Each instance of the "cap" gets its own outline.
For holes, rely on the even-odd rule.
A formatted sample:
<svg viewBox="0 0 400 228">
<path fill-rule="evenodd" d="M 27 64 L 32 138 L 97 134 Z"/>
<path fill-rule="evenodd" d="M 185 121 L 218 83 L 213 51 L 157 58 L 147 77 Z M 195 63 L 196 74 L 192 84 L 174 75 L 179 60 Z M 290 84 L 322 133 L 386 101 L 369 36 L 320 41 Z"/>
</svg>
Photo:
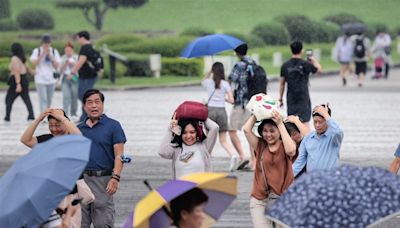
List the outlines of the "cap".
<svg viewBox="0 0 400 228">
<path fill-rule="evenodd" d="M 43 35 L 42 38 L 42 43 L 51 43 L 51 39 L 50 35 Z"/>
</svg>

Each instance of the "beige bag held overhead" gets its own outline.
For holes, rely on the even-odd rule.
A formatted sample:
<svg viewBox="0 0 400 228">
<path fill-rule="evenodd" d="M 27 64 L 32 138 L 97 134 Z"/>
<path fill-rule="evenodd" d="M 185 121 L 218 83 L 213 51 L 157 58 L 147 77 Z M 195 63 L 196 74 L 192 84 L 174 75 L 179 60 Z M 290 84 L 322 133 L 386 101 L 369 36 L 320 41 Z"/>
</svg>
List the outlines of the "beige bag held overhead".
<svg viewBox="0 0 400 228">
<path fill-rule="evenodd" d="M 77 189 L 79 198 L 82 198 L 82 204 L 87 204 L 92 203 L 95 199 L 95 197 L 91 190 L 84 180 L 85 179 L 81 179 L 76 182 L 77 185 Z"/>
</svg>

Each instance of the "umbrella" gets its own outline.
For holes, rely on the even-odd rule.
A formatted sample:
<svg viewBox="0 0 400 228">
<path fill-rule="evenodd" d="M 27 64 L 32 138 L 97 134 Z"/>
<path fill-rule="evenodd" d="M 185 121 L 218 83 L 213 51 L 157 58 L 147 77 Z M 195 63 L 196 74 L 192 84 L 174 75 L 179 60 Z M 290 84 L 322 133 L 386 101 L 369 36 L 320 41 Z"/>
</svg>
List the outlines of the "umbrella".
<svg viewBox="0 0 400 228">
<path fill-rule="evenodd" d="M 61 200 L 73 189 L 77 180 L 85 168 L 89 158 L 91 141 L 80 135 L 67 135 L 63 136 L 55 137 L 47 142 L 36 145 L 28 154 L 16 161 L 0 180 L 0 227 L 36 227 L 50 216 L 52 210 L 56 208 Z"/>
<path fill-rule="evenodd" d="M 206 55 L 213 55 L 220 52 L 234 49 L 240 45 L 244 43 L 244 42 L 232 36 L 223 34 L 213 34 L 211 35 L 207 35 L 196 39 L 189 43 L 184 49 L 181 54 L 181 57 L 188 58 L 205 56 Z"/>
<path fill-rule="evenodd" d="M 201 188 L 209 198 L 204 210 L 206 214 L 206 218 L 203 226 L 208 227 L 217 220 L 233 201 L 236 197 L 237 193 L 237 178 L 224 173 L 196 173 L 174 180 L 169 181 L 151 192 L 136 205 L 134 212 L 131 212 L 125 222 L 124 228 L 131 228 L 132 226 L 136 228 L 158 228 L 169 227 L 171 223 L 171 220 L 162 207 L 167 206 L 168 208 L 170 201 L 184 193 L 196 187 Z"/>
<path fill-rule="evenodd" d="M 343 33 L 350 35 L 361 34 L 366 32 L 367 30 L 367 26 L 365 24 L 361 23 L 348 23 L 343 25 L 342 24 L 342 29 Z"/>
<path fill-rule="evenodd" d="M 271 208 L 267 213 L 269 217 L 278 222 L 291 227 L 365 227 L 374 223 L 384 221 L 384 217 L 388 218 L 400 212 L 400 177 L 394 175 L 386 170 L 375 167 L 365 167 L 363 168 L 349 165 L 345 165 L 331 170 L 310 172 L 302 176 L 288 190 Z"/>
</svg>

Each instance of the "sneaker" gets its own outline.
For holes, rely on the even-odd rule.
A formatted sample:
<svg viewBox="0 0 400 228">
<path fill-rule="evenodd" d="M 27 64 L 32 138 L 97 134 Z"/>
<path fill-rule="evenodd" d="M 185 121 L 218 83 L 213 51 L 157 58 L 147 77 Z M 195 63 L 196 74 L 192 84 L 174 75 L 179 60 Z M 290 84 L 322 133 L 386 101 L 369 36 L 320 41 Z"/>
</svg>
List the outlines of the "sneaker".
<svg viewBox="0 0 400 228">
<path fill-rule="evenodd" d="M 238 156 L 232 156 L 230 160 L 230 164 L 229 171 L 232 172 L 236 170 L 239 164 L 240 159 L 239 158 Z"/>
<path fill-rule="evenodd" d="M 70 120 L 74 123 L 80 122 L 79 121 L 79 117 L 75 115 L 72 115 L 70 118 Z"/>
<path fill-rule="evenodd" d="M 241 161 L 237 168 L 237 170 L 241 170 L 245 168 L 249 163 L 249 160 L 246 159 L 246 160 Z"/>
<path fill-rule="evenodd" d="M 348 81 L 344 78 L 342 78 L 343 86 L 346 86 L 347 82 Z"/>
</svg>

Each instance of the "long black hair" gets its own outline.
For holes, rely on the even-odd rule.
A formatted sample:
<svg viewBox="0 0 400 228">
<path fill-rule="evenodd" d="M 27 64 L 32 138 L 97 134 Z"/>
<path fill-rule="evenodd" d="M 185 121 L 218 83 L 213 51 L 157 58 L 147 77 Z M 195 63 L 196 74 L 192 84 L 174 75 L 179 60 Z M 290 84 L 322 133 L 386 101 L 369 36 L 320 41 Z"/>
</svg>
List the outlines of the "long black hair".
<svg viewBox="0 0 400 228">
<path fill-rule="evenodd" d="M 23 47 L 22 46 L 20 43 L 13 43 L 11 46 L 11 50 L 12 56 L 16 56 L 17 57 L 24 63 L 26 62 L 26 59 Z"/>
<path fill-rule="evenodd" d="M 213 79 L 215 84 L 215 89 L 221 88 L 220 87 L 221 80 L 223 80 L 225 79 L 224 68 L 223 64 L 220 62 L 215 62 L 212 66 Z"/>
</svg>

